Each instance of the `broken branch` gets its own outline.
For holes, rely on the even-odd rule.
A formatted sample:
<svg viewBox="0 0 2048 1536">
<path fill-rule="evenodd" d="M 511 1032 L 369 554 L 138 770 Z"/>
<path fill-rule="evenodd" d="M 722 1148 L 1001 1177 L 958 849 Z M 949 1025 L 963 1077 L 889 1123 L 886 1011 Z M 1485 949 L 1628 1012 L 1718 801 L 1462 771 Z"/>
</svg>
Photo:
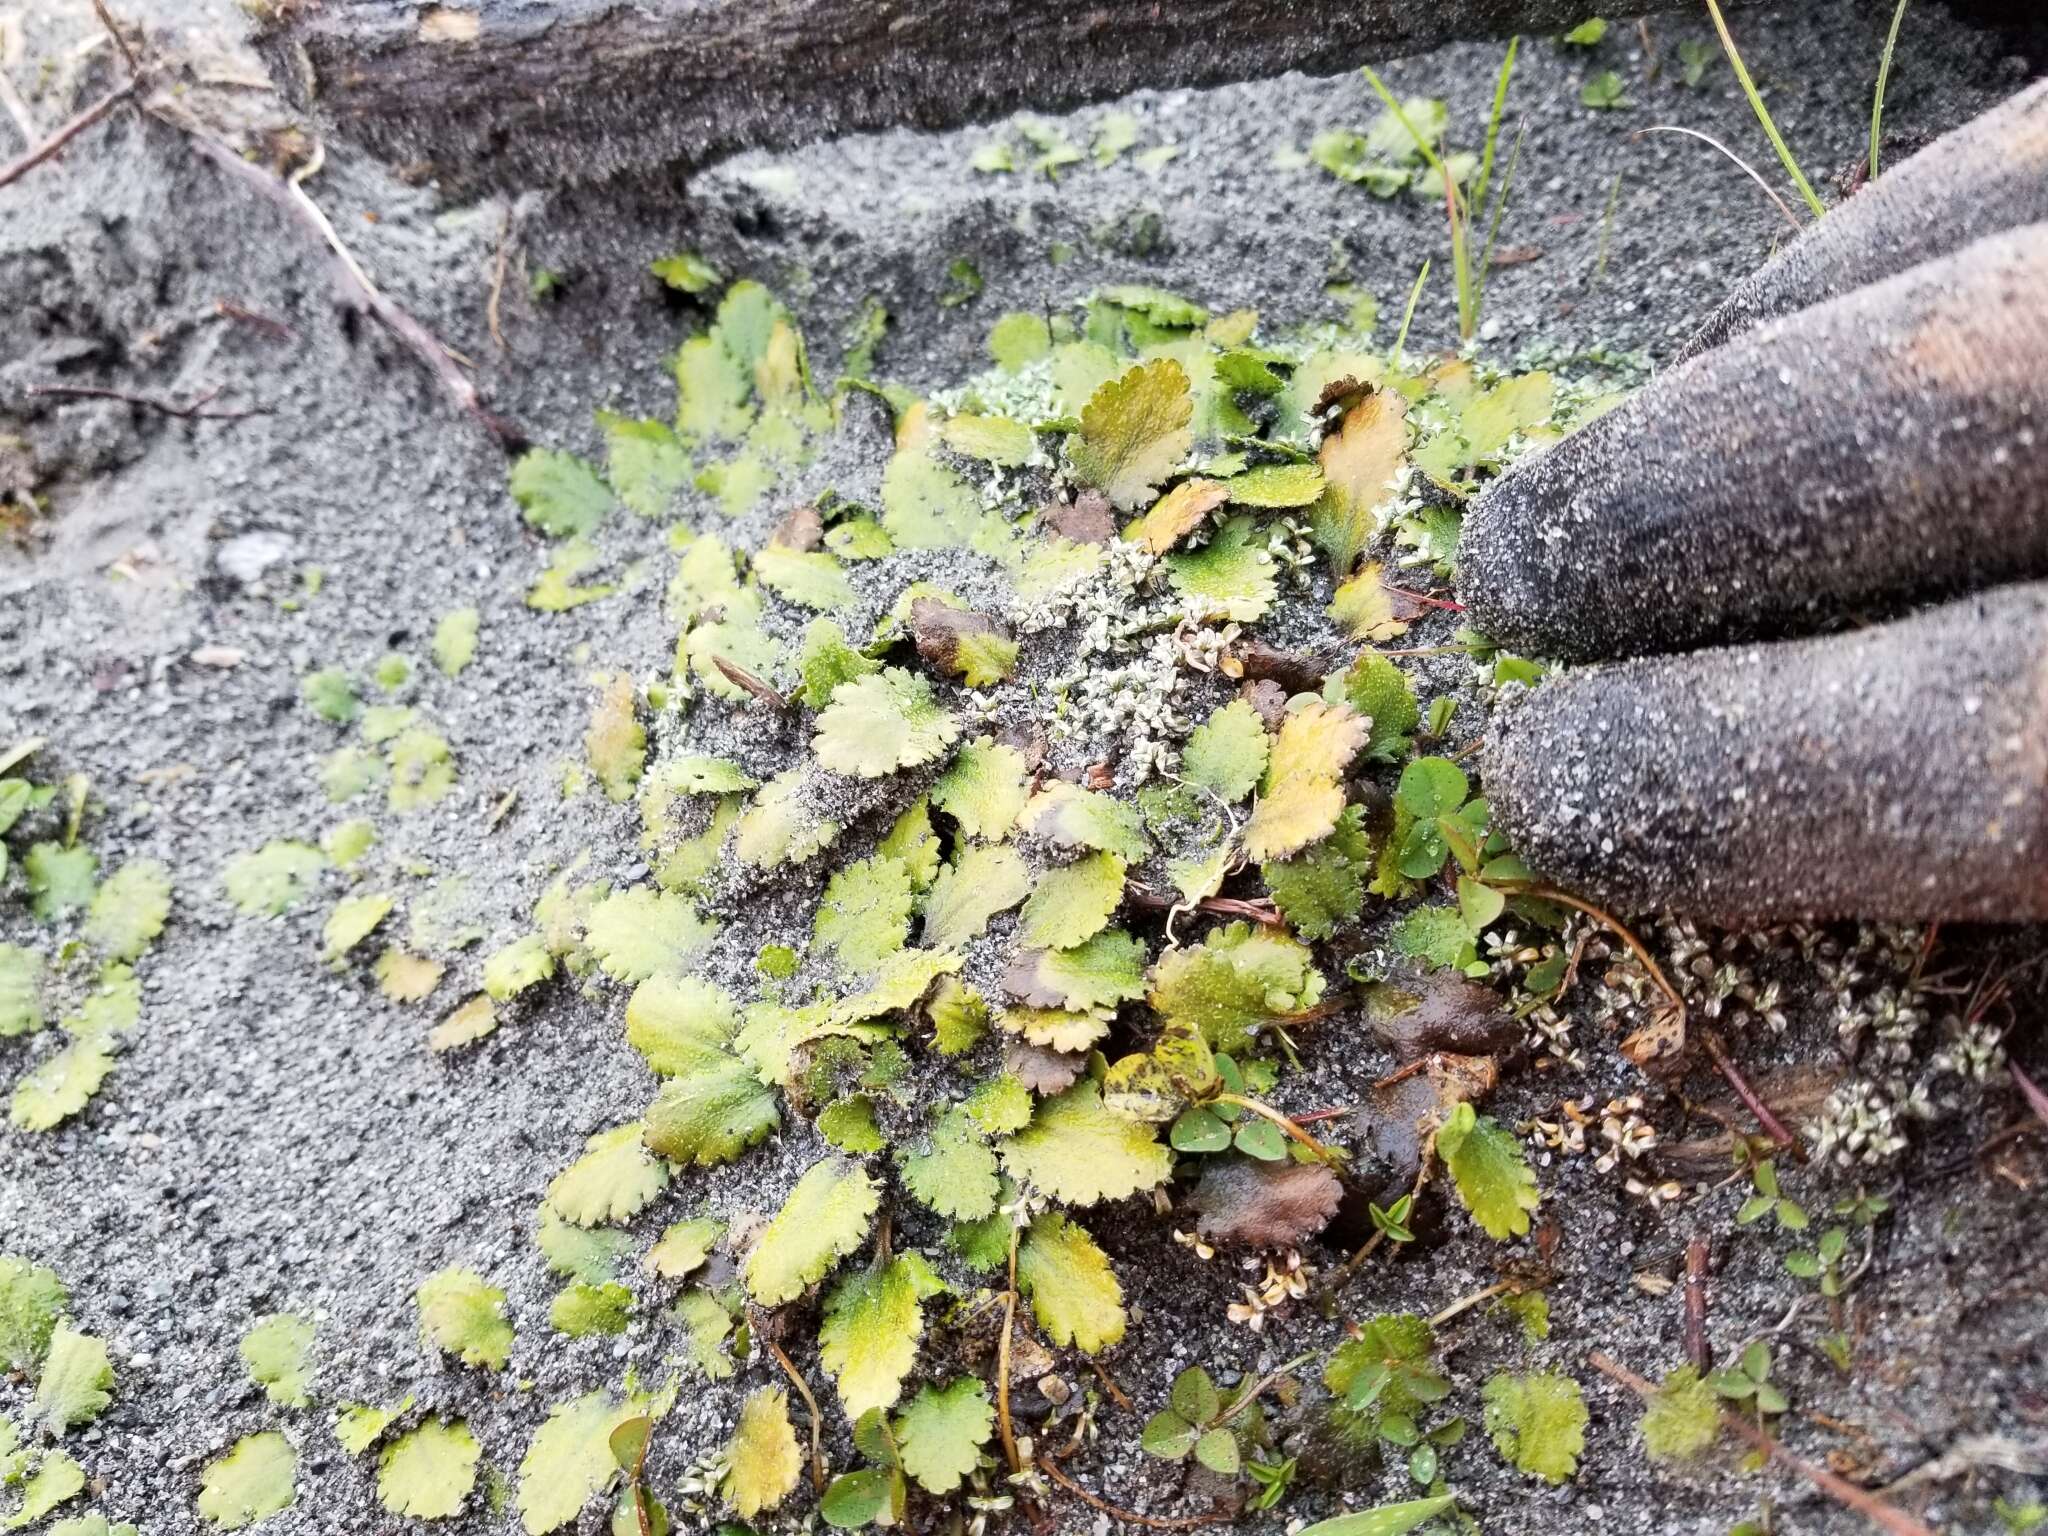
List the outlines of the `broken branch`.
<svg viewBox="0 0 2048 1536">
<path fill-rule="evenodd" d="M 1707 1053 L 1724 1078 L 1763 1128 L 1782 1149 L 1788 1152 L 1800 1163 L 1807 1162 L 1807 1154 L 1802 1141 L 1788 1130 L 1737 1069 L 1714 1032 L 1706 1031 L 1701 1038 Z"/>
</svg>

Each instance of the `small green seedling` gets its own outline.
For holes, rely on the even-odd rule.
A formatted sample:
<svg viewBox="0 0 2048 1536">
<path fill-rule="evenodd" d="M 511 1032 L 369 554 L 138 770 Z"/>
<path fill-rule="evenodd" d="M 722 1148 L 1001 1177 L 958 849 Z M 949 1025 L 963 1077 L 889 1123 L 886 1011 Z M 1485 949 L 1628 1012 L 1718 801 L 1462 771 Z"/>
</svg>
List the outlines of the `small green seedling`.
<svg viewBox="0 0 2048 1536">
<path fill-rule="evenodd" d="M 1747 1346 L 1736 1365 L 1714 1372 L 1708 1378 L 1708 1382 L 1720 1396 L 1734 1401 L 1753 1404 L 1758 1414 L 1781 1414 L 1789 1410 L 1789 1400 L 1781 1389 L 1771 1381 L 1772 1356 L 1768 1344 L 1758 1339 Z"/>
<path fill-rule="evenodd" d="M 1752 1180 L 1757 1193 L 1745 1202 L 1735 1217 L 1739 1225 L 1749 1225 L 1771 1215 L 1780 1231 L 1805 1231 L 1809 1225 L 1807 1213 L 1797 1203 L 1782 1197 L 1773 1162 L 1767 1159 L 1756 1164 L 1752 1170 Z"/>
</svg>

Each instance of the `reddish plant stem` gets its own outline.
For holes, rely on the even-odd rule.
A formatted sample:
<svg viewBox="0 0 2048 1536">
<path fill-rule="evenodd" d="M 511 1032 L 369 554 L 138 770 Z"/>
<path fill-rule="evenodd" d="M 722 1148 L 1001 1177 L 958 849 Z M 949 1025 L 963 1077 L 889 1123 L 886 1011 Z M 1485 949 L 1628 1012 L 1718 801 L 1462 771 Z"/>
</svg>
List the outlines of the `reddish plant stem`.
<svg viewBox="0 0 2048 1536">
<path fill-rule="evenodd" d="M 1788 1130 L 1742 1075 L 1726 1052 L 1718 1038 L 1711 1030 L 1702 1033 L 1703 1046 L 1721 1074 L 1766 1132 L 1784 1150 L 1802 1164 L 1807 1161 L 1807 1152 L 1799 1138 Z"/>
<path fill-rule="evenodd" d="M 1270 927 L 1284 926 L 1285 920 L 1277 910 L 1269 904 L 1232 898 L 1211 897 L 1192 904 L 1193 909 L 1219 915 L 1239 917 Z M 1142 887 L 1133 885 L 1126 888 L 1125 897 L 1133 905 L 1147 910 L 1164 911 L 1186 905 L 1169 897 Z"/>
<path fill-rule="evenodd" d="M 1708 1304 L 1708 1269 L 1711 1253 L 1710 1242 L 1704 1234 L 1694 1234 L 1688 1242 L 1685 1262 L 1683 1343 L 1687 1361 L 1703 1375 L 1711 1366 L 1711 1351 L 1706 1332 Z"/>
</svg>

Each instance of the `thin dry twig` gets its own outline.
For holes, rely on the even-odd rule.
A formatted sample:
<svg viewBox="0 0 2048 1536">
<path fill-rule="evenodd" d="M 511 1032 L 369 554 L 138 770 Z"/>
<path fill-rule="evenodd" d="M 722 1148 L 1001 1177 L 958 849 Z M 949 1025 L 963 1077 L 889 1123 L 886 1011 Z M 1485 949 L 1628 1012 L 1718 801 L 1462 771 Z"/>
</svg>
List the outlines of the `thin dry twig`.
<svg viewBox="0 0 2048 1536">
<path fill-rule="evenodd" d="M 98 122 L 117 106 L 134 95 L 139 83 L 132 79 L 89 106 L 19 157 L 0 168 L 0 187 L 4 187 L 19 179 L 30 170 L 59 154 L 73 138 Z"/>
<path fill-rule="evenodd" d="M 1233 1523 L 1235 1516 L 1227 1513 L 1182 1517 L 1156 1517 L 1121 1508 L 1088 1491 L 1063 1472 L 1048 1454 L 1037 1462 L 1037 1466 L 1064 1490 L 1091 1508 L 1115 1520 L 1157 1530 L 1181 1530 Z"/>
<path fill-rule="evenodd" d="M 1327 1297 L 1336 1295 L 1385 1241 L 1387 1235 L 1384 1229 L 1377 1230 L 1329 1277 L 1321 1288 L 1320 1295 Z M 1435 1135 L 1432 1131 L 1422 1147 L 1417 1173 L 1408 1195 L 1411 1203 L 1420 1195 L 1430 1173 L 1434 1157 Z"/>
<path fill-rule="evenodd" d="M 260 406 L 243 409 L 206 409 L 222 392 L 225 386 L 216 386 L 182 405 L 165 397 L 104 387 L 49 384 L 34 384 L 26 387 L 25 393 L 31 397 L 100 399 L 121 402 L 154 410 L 173 417 L 188 419 L 238 420 L 269 412 L 269 408 Z"/>
<path fill-rule="evenodd" d="M 1685 1258 L 1683 1343 L 1687 1361 L 1703 1375 L 1711 1366 L 1711 1351 L 1706 1332 L 1708 1305 L 1708 1272 L 1711 1250 L 1709 1239 L 1703 1234 L 1694 1234 L 1688 1242 Z"/>
<path fill-rule="evenodd" d="M 793 1385 L 806 1406 L 810 1416 L 811 1454 L 811 1476 L 815 1488 L 820 1494 L 825 1490 L 827 1482 L 825 1465 L 822 1455 L 822 1417 L 815 1397 L 804 1378 L 786 1353 L 764 1328 L 757 1313 L 753 1319 L 752 1334 L 765 1345 Z"/>
<path fill-rule="evenodd" d="M 221 317 L 247 325 L 276 340 L 283 341 L 294 339 L 295 333 L 290 326 L 281 321 L 234 301 L 223 299 L 215 301 L 215 313 Z"/>
<path fill-rule="evenodd" d="M 1735 1412 L 1722 1410 L 1721 1421 L 1767 1457 L 1781 1462 L 1838 1502 L 1892 1536 L 1936 1536 L 1926 1523 L 1831 1472 L 1790 1452 L 1767 1432 Z M 1588 1364 L 1646 1399 L 1655 1395 L 1657 1386 L 1597 1349 L 1588 1355 Z"/>
<path fill-rule="evenodd" d="M 1701 131 L 1677 125 L 1657 125 L 1642 129 L 1631 135 L 1632 140 L 1648 133 L 1676 133 L 1705 142 L 1740 168 L 1765 194 L 1797 232 L 1804 227 L 1791 208 L 1752 166 L 1721 141 Z"/>
<path fill-rule="evenodd" d="M 1802 1164 L 1807 1161 L 1807 1153 L 1802 1141 L 1786 1127 L 1742 1075 L 1713 1031 L 1705 1031 L 1702 1036 L 1704 1048 L 1718 1070 L 1769 1136 L 1784 1150 Z"/>
<path fill-rule="evenodd" d="M 1285 918 L 1269 903 L 1248 901 L 1235 898 L 1210 897 L 1189 905 L 1137 885 L 1126 887 L 1126 899 L 1133 905 L 1147 910 L 1164 911 L 1192 905 L 1194 909 L 1220 915 L 1239 917 L 1270 927 L 1284 926 Z"/>
<path fill-rule="evenodd" d="M 1429 1323 L 1432 1328 L 1441 1327 L 1470 1309 L 1516 1288 L 1517 1282 L 1503 1278 L 1452 1303 L 1430 1318 Z"/>
</svg>

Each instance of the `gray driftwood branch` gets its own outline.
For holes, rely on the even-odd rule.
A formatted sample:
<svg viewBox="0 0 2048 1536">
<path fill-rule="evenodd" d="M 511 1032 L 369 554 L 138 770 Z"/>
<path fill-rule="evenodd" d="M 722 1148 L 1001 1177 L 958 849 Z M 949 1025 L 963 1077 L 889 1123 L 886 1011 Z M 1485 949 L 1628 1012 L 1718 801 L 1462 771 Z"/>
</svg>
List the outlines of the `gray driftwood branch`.
<svg viewBox="0 0 2048 1536">
<path fill-rule="evenodd" d="M 1297 71 L 1328 75 L 1457 39 L 1563 29 L 1584 18 L 1587 0 L 1264 0 L 556 0 L 475 0 L 436 7 L 403 0 L 321 0 L 288 11 L 264 42 L 307 108 L 332 129 L 397 163 L 415 165 L 457 188 L 598 180 L 624 172 L 696 167 L 744 148 L 778 149 L 842 134 L 898 126 L 938 129 L 992 119 L 1021 108 L 1054 111 L 1148 87 L 1206 86 Z"/>
</svg>

